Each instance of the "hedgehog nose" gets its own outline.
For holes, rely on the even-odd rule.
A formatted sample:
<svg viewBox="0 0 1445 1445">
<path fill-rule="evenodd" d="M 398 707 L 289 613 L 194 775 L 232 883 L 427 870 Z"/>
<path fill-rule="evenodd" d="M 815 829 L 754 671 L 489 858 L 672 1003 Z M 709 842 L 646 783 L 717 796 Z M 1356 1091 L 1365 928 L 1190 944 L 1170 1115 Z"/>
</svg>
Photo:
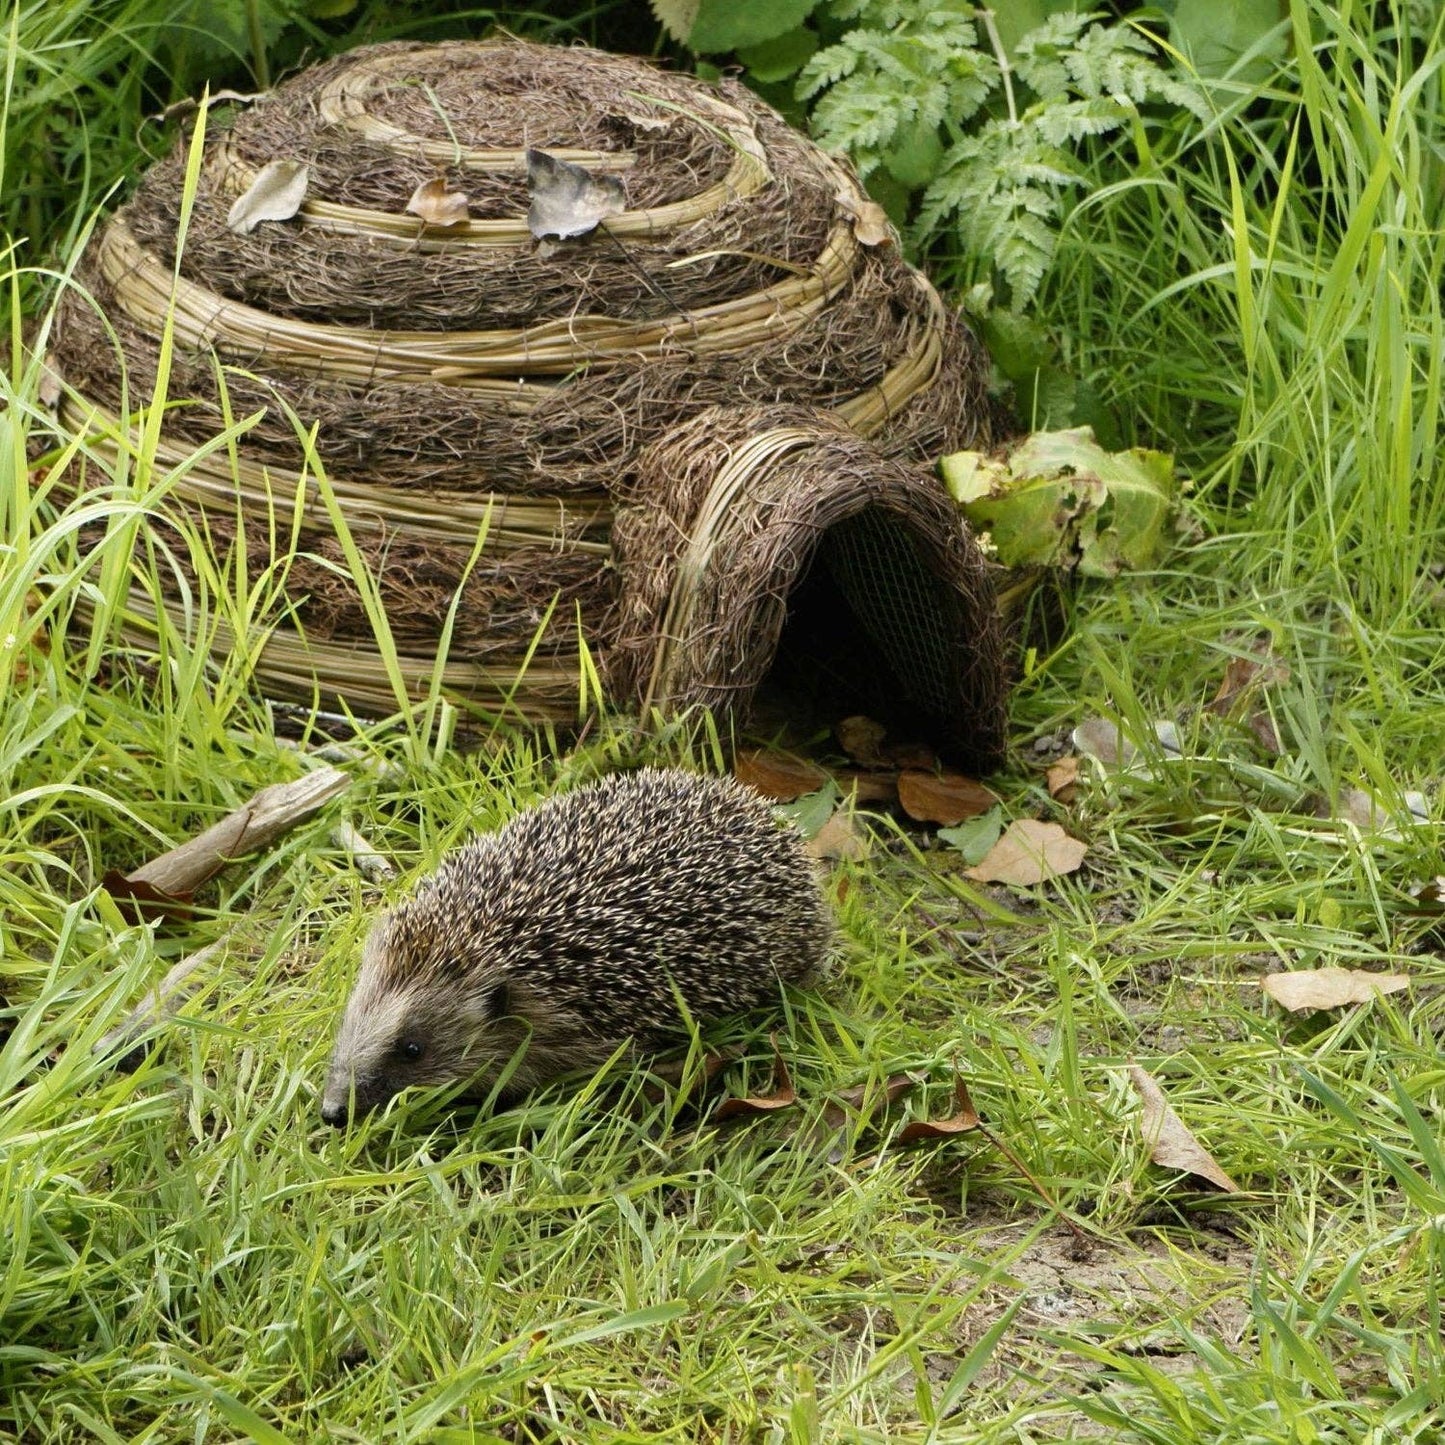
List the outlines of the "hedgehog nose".
<svg viewBox="0 0 1445 1445">
<path fill-rule="evenodd" d="M 349 1109 L 344 1101 L 327 1100 L 323 1102 L 320 1110 L 322 1119 L 326 1124 L 338 1127 L 344 1127 L 349 1119 Z"/>
</svg>

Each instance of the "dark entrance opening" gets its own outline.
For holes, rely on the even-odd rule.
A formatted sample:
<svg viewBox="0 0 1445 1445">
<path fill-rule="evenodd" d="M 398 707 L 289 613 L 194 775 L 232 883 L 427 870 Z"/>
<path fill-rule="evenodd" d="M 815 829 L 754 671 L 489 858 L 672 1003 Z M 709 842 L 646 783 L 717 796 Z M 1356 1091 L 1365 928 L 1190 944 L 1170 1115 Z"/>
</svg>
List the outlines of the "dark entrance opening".
<svg viewBox="0 0 1445 1445">
<path fill-rule="evenodd" d="M 970 678 L 969 613 L 957 589 L 933 569 L 907 525 L 895 515 L 875 505 L 831 525 L 819 540 L 802 578 L 787 599 L 787 616 L 771 667 L 761 686 L 755 714 L 760 725 L 786 717 L 794 734 L 816 733 L 853 714 L 864 714 L 887 727 L 891 739 L 924 741 L 959 762 L 966 762 L 976 701 L 968 696 Z"/>
</svg>

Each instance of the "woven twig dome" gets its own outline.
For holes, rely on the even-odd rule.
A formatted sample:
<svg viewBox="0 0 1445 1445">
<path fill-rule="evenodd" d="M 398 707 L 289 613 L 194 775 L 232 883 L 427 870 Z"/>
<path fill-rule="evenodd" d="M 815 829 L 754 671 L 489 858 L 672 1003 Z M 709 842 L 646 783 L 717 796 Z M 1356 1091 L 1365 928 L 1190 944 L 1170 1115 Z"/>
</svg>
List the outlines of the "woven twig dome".
<svg viewBox="0 0 1445 1445">
<path fill-rule="evenodd" d="M 283 567 L 289 610 L 261 650 L 256 678 L 274 691 L 341 697 L 369 711 L 399 702 L 377 654 L 362 599 L 314 476 L 319 466 L 392 619 L 408 685 L 423 683 L 460 587 L 449 644 L 447 687 L 482 710 L 507 706 L 533 718 L 576 715 L 582 643 L 599 656 L 621 699 L 726 704 L 730 683 L 638 686 L 640 597 L 654 597 L 659 628 L 670 603 L 633 581 L 611 542 L 617 510 L 654 498 L 676 528 L 687 521 L 650 478 L 672 435 L 703 439 L 716 406 L 775 430 L 766 407 L 812 408 L 791 424 L 821 428 L 816 456 L 845 448 L 849 474 L 932 515 L 906 532 L 925 572 L 940 546 L 962 558 L 971 545 L 950 511 L 953 542 L 936 542 L 942 493 L 908 463 L 991 440 L 981 352 L 924 279 L 874 230 L 873 209 L 853 177 L 738 85 L 709 86 L 629 58 L 507 40 L 427 46 L 389 45 L 355 51 L 299 75 L 211 135 L 176 273 L 183 155 L 155 165 L 83 259 L 79 278 L 100 309 L 72 291 L 62 305 L 52 362 L 67 384 L 61 422 L 102 449 L 126 446 L 127 409 L 154 387 L 160 338 L 170 312 L 176 348 L 159 461 L 182 464 L 233 418 L 255 416 L 236 448 L 214 450 L 182 468 L 170 502 L 223 550 L 244 536 L 247 572 Z M 623 179 L 627 208 L 590 237 L 538 246 L 527 229 L 526 146 Z M 310 188 L 299 216 L 240 235 L 226 227 L 227 211 L 264 165 L 281 158 L 306 164 Z M 469 220 L 445 229 L 426 226 L 404 208 L 419 184 L 438 174 L 469 198 Z M 983 645 L 994 700 L 953 710 L 997 743 L 1002 669 Z M 788 511 L 789 525 L 828 527 L 844 519 L 833 493 Z M 988 594 L 968 586 L 958 634 L 979 638 L 993 622 Z M 158 605 L 179 616 L 179 595 L 136 598 L 135 623 Z M 713 539 L 713 574 L 727 550 Z"/>
</svg>

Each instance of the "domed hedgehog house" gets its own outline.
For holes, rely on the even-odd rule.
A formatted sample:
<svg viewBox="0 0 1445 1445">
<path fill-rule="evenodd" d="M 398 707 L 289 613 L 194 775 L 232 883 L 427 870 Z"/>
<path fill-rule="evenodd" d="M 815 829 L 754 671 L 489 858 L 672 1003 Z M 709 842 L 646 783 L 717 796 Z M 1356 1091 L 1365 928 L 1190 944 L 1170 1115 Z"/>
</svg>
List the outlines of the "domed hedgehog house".
<svg viewBox="0 0 1445 1445">
<path fill-rule="evenodd" d="M 178 235 L 186 156 L 157 163 L 91 247 L 61 308 L 51 361 L 66 383 L 61 423 L 102 454 L 134 447 L 135 400 L 153 394 L 168 316 L 174 345 L 157 463 L 175 468 L 174 487 L 150 524 L 158 542 L 175 522 L 255 580 L 267 574 L 280 599 L 254 667 L 263 689 L 389 712 L 427 684 L 445 639 L 445 688 L 478 712 L 575 719 L 586 648 L 616 702 L 675 712 L 701 703 L 741 718 L 769 675 L 807 684 L 837 708 L 917 721 L 961 759 L 986 767 L 1002 750 L 1006 681 L 999 621 L 982 559 L 926 462 L 942 451 L 991 441 L 981 351 L 920 274 L 904 263 L 855 179 L 737 84 L 713 86 L 624 57 L 504 41 L 380 46 L 344 54 L 285 83 L 208 139 L 186 234 Z M 547 158 L 618 202 L 586 235 L 538 241 L 527 221 Z M 306 196 L 295 216 L 233 230 L 232 206 L 276 160 L 305 168 Z M 139 635 L 186 614 L 190 549 L 171 546 L 177 562 L 157 588 L 138 575 L 127 617 Z M 384 605 L 401 666 L 399 679 L 384 666 L 365 599 L 370 588 Z M 407 211 L 426 182 L 453 207 L 446 224 Z"/>
</svg>

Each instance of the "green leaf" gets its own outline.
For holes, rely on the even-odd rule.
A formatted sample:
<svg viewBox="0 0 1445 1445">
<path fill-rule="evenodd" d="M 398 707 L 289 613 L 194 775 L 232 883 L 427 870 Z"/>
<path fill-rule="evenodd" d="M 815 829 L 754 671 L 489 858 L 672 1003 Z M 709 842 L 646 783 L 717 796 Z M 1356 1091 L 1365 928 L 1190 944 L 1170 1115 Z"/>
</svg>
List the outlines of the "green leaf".
<svg viewBox="0 0 1445 1445">
<path fill-rule="evenodd" d="M 693 25 L 687 35 L 687 45 L 697 53 L 714 53 L 756 46 L 779 37 L 799 27 L 816 6 L 818 0 L 699 0 Z"/>
<path fill-rule="evenodd" d="M 997 367 L 1007 379 L 1019 384 L 1031 379 L 1036 372 L 1052 363 L 1055 355 L 1054 343 L 1043 326 L 1032 318 L 1011 310 L 1000 308 L 991 311 L 982 324 L 984 342 Z"/>
<path fill-rule="evenodd" d="M 883 162 L 888 173 L 901 184 L 911 189 L 916 189 L 927 185 L 938 172 L 944 149 L 937 124 L 925 117 L 911 126 L 885 155 Z"/>
<path fill-rule="evenodd" d="M 959 852 L 970 866 L 978 864 L 994 846 L 1002 832 L 1002 811 L 1000 807 L 993 807 L 986 812 L 968 820 L 956 827 L 939 829 L 936 837 Z"/>
<path fill-rule="evenodd" d="M 885 169 L 878 169 L 866 178 L 864 185 L 869 197 L 882 205 L 890 221 L 901 232 L 907 224 L 913 191 L 895 178 Z"/>
<path fill-rule="evenodd" d="M 1001 562 L 1010 567 L 1052 566 L 1099 578 L 1154 565 L 1165 551 L 1168 523 L 1177 495 L 1172 456 L 1140 448 L 1111 453 L 1098 445 L 1089 427 L 1033 434 L 1001 457 L 965 451 L 943 459 L 940 470 L 974 530 L 988 532 Z"/>
<path fill-rule="evenodd" d="M 1283 30 L 1241 69 L 1233 70 L 1242 55 L 1259 42 L 1284 19 L 1289 7 L 1280 0 L 1179 0 L 1170 22 L 1170 39 L 1187 57 L 1200 75 L 1217 78 L 1233 71 L 1235 78 L 1250 84 L 1268 76 L 1275 62 L 1286 55 L 1288 41 Z"/>
<path fill-rule="evenodd" d="M 1093 8 L 1079 0 L 1013 0 L 1007 4 L 994 6 L 995 23 L 1006 52 L 1012 56 L 1023 36 L 1040 26 L 1052 15 Z"/>
<path fill-rule="evenodd" d="M 842 796 L 837 784 L 830 779 L 823 787 L 812 793 L 804 795 L 789 803 L 777 806 L 774 811 L 791 822 L 805 838 L 813 838 L 829 820 Z"/>
<path fill-rule="evenodd" d="M 819 38 L 816 31 L 804 26 L 789 31 L 761 44 L 738 50 L 738 59 L 747 69 L 750 79 L 765 84 L 781 81 L 795 75 L 819 48 Z"/>
</svg>

